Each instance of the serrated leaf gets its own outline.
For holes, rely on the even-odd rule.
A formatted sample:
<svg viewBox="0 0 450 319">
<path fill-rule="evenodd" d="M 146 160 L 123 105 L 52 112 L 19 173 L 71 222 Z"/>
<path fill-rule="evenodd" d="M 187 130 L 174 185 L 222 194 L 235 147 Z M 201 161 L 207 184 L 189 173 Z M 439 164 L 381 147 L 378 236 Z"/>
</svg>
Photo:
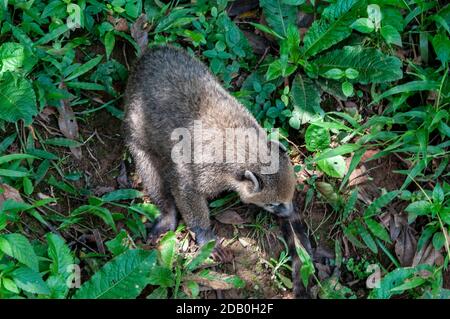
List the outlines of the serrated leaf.
<svg viewBox="0 0 450 319">
<path fill-rule="evenodd" d="M 313 23 L 306 33 L 304 39 L 304 53 L 305 57 L 309 57 L 313 56 L 350 36 L 351 32 L 350 24 L 353 22 L 358 10 L 365 1 L 353 0 L 340 0 L 335 3 L 330 5 L 325 9 L 321 18 Z"/>
<path fill-rule="evenodd" d="M 315 84 L 309 79 L 300 75 L 297 75 L 294 80 L 292 86 L 290 94 L 292 99 L 294 109 L 293 116 L 298 118 L 302 125 L 315 119 L 323 117 L 324 112 L 320 106 L 320 94 L 319 90 Z"/>
<path fill-rule="evenodd" d="M 74 265 L 74 259 L 71 251 L 65 242 L 63 238 L 53 233 L 47 234 L 48 250 L 48 255 L 52 261 L 50 268 L 50 272 L 55 275 L 60 273 L 65 279 L 70 275 L 69 266 Z"/>
<path fill-rule="evenodd" d="M 35 271 L 39 271 L 38 263 L 38 259 L 34 250 L 28 239 L 24 236 L 20 234 L 13 233 L 11 234 L 0 235 L 0 250 L 7 255 L 16 259 L 23 264 L 27 266 L 31 269 Z"/>
<path fill-rule="evenodd" d="M 30 293 L 46 295 L 50 294 L 50 291 L 47 285 L 43 280 L 41 275 L 37 271 L 24 266 L 22 266 L 12 272 L 11 276 L 17 286 L 18 287 L 23 290 Z"/>
<path fill-rule="evenodd" d="M 270 27 L 278 34 L 284 37 L 287 35 L 287 29 L 290 24 L 295 24 L 296 20 L 297 8 L 286 4 L 281 0 L 260 0 L 259 2 L 262 9 L 267 22 Z"/>
<path fill-rule="evenodd" d="M 116 257 L 105 265 L 91 277 L 91 279 L 83 284 L 75 294 L 73 299 L 130 299 L 135 298 L 140 294 L 142 290 L 148 283 L 148 278 L 154 267 L 156 262 L 156 251 L 134 250 L 130 250 Z"/>
<path fill-rule="evenodd" d="M 345 69 L 350 68 L 355 69 L 359 74 L 358 78 L 355 81 L 362 84 L 391 82 L 402 78 L 403 77 L 401 61 L 397 57 L 385 55 L 377 49 L 373 48 L 367 48 L 360 46 L 347 46 L 342 49 L 335 50 L 320 57 L 312 62 L 319 68 L 319 74 L 323 74 L 333 68 Z"/>
<path fill-rule="evenodd" d="M 18 76 L 8 71 L 7 70 L 0 79 L 0 119 L 14 123 L 22 119 L 26 125 L 31 125 L 34 116 L 38 114 L 36 103 L 36 97 L 32 85 L 28 79 Z"/>
</svg>

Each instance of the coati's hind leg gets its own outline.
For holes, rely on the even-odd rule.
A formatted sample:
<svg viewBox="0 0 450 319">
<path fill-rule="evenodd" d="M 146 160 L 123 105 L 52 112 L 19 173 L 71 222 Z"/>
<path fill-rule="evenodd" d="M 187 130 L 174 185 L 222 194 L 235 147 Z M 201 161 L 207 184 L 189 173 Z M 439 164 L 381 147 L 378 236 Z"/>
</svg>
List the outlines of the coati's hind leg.
<svg viewBox="0 0 450 319">
<path fill-rule="evenodd" d="M 134 157 L 138 173 L 142 180 L 146 191 L 155 205 L 160 209 L 160 215 L 151 226 L 150 233 L 151 239 L 155 239 L 165 232 L 176 229 L 177 223 L 177 212 L 174 199 L 171 194 L 160 173 L 162 166 L 157 158 L 146 152 L 134 147 L 130 147 L 130 151 Z"/>
</svg>

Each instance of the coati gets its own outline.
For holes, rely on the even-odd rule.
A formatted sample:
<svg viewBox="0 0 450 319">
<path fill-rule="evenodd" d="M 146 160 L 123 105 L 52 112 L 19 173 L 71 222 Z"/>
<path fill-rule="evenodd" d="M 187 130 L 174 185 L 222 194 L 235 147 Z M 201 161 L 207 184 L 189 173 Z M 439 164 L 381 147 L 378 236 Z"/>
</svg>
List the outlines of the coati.
<svg viewBox="0 0 450 319">
<path fill-rule="evenodd" d="M 125 135 L 126 143 L 134 159 L 137 170 L 151 199 L 160 209 L 160 214 L 151 231 L 153 237 L 176 228 L 178 211 L 181 215 L 188 228 L 194 233 L 196 242 L 200 245 L 214 238 L 210 223 L 208 204 L 208 200 L 225 191 L 234 191 L 238 193 L 242 202 L 256 205 L 280 217 L 290 217 L 294 211 L 292 202 L 296 184 L 296 180 L 293 168 L 285 148 L 278 142 L 269 140 L 267 135 L 247 109 L 243 106 L 222 87 L 204 64 L 184 51 L 171 46 L 162 46 L 146 50 L 130 73 L 125 93 Z M 227 134 L 232 130 L 246 129 L 256 134 L 245 136 L 247 142 L 236 145 L 233 137 L 231 145 Z M 259 157 L 256 161 L 250 161 L 254 145 L 265 146 L 271 153 L 270 160 L 263 163 Z M 181 146 L 187 155 L 180 160 L 176 157 Z M 273 160 L 278 168 L 272 172 L 267 171 Z M 224 153 L 229 150 L 233 160 L 224 160 Z M 179 144 L 188 135 L 186 144 Z M 195 147 L 201 144 L 200 153 Z"/>
</svg>

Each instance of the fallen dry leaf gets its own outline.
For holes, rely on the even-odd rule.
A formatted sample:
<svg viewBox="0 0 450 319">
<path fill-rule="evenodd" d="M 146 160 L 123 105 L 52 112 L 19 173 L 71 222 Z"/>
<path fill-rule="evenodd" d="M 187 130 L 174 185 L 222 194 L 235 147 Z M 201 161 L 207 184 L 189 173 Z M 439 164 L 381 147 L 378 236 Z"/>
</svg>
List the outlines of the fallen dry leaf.
<svg viewBox="0 0 450 319">
<path fill-rule="evenodd" d="M 11 199 L 17 202 L 23 202 L 23 200 L 18 190 L 13 187 L 12 187 L 7 184 L 0 184 L 0 189 L 3 190 L 0 195 L 0 207 L 3 203 L 3 202 L 9 199 Z"/>
<path fill-rule="evenodd" d="M 78 126 L 75 115 L 70 104 L 68 100 L 61 100 L 60 105 L 58 109 L 59 115 L 58 120 L 58 124 L 61 132 L 66 138 L 74 140 L 78 140 L 79 134 Z M 80 147 L 71 147 L 70 149 L 74 156 L 78 159 L 82 159 L 82 153 Z M 65 86 L 62 82 L 59 87 L 64 88 Z"/>
<path fill-rule="evenodd" d="M 207 277 L 203 277 L 199 275 L 195 274 L 190 275 L 186 277 L 186 282 L 190 280 L 195 282 L 207 288 L 215 290 L 224 290 L 233 289 L 234 287 L 230 280 L 233 276 L 209 270 Z"/>
<path fill-rule="evenodd" d="M 412 265 L 413 260 L 417 247 L 417 241 L 412 232 L 411 227 L 407 226 L 402 226 L 401 231 L 395 243 L 395 251 L 396 255 L 400 262 L 401 266 L 406 267 Z"/>
<path fill-rule="evenodd" d="M 113 25 L 115 30 L 118 31 L 122 32 L 126 32 L 129 30 L 127 21 L 123 18 L 116 18 L 110 15 L 108 17 L 108 21 Z"/>
<path fill-rule="evenodd" d="M 416 253 L 413 259 L 412 266 L 416 266 L 420 264 L 427 264 L 431 266 L 437 265 L 439 266 L 443 264 L 444 259 L 442 254 L 434 248 L 434 247 L 431 241 L 427 246 L 422 247 L 422 249 Z"/>
<path fill-rule="evenodd" d="M 232 210 L 227 210 L 223 212 L 222 212 L 215 216 L 215 219 L 224 224 L 230 224 L 235 225 L 244 224 L 245 222 L 242 218 L 236 211 Z"/>
<path fill-rule="evenodd" d="M 141 16 L 132 24 L 131 29 L 131 35 L 133 39 L 134 39 L 141 50 L 140 54 L 142 54 L 145 48 L 147 47 L 148 43 L 148 31 L 146 30 L 147 20 L 147 15 L 145 14 L 141 14 Z"/>
</svg>

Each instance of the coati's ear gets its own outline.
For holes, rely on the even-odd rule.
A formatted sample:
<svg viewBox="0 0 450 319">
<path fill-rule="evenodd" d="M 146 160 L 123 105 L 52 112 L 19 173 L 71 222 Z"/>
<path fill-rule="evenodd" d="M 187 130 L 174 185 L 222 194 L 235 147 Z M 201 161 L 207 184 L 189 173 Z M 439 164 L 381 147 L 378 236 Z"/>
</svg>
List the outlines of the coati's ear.
<svg viewBox="0 0 450 319">
<path fill-rule="evenodd" d="M 254 187 L 253 191 L 255 192 L 259 192 L 261 189 L 261 185 L 258 179 L 252 171 L 246 170 L 244 174 L 245 178 L 249 180 L 253 183 Z"/>
<path fill-rule="evenodd" d="M 270 142 L 274 144 L 274 145 L 279 147 L 281 151 L 285 153 L 286 151 L 287 153 L 287 148 L 281 143 L 277 140 L 270 140 Z"/>
</svg>

